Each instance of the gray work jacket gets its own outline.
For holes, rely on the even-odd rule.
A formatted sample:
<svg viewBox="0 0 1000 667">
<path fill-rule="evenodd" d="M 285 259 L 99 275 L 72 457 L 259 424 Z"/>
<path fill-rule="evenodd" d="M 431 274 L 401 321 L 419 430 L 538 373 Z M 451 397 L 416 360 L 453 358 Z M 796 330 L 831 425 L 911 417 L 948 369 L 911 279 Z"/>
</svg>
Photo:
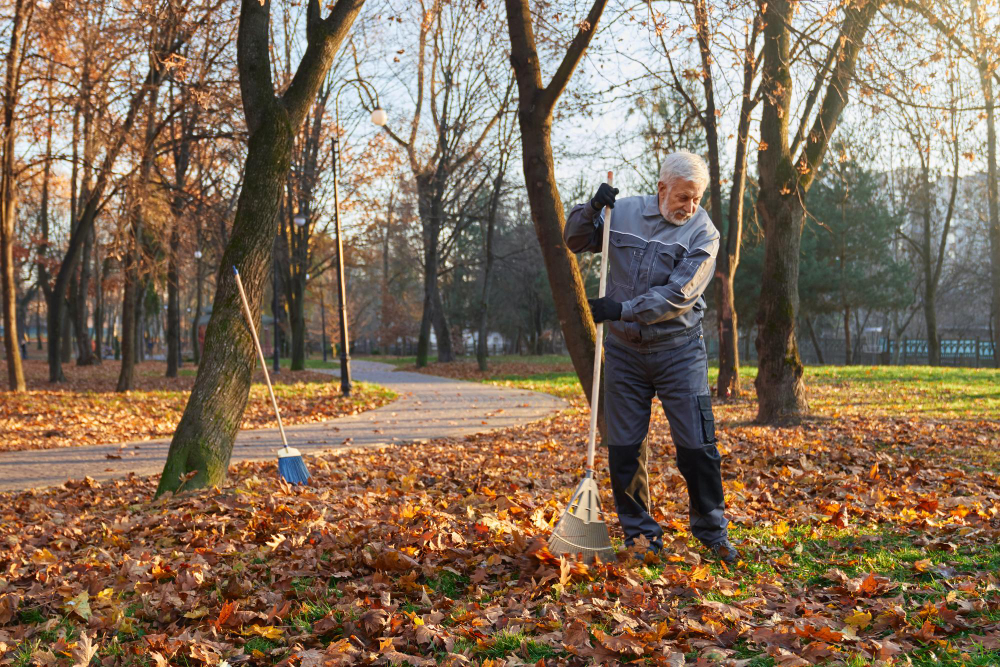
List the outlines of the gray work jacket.
<svg viewBox="0 0 1000 667">
<path fill-rule="evenodd" d="M 659 212 L 656 194 L 618 199 L 613 210 L 610 237 L 609 272 L 606 296 L 622 303 L 622 320 L 607 323 L 610 332 L 624 345 L 644 351 L 672 348 L 680 333 L 701 323 L 706 305 L 703 294 L 713 275 L 720 236 L 706 211 L 701 208 L 683 224 L 675 225 L 665 220 Z M 564 230 L 564 238 L 570 250 L 576 252 L 601 252 L 604 216 L 595 212 L 589 202 L 575 206 L 568 216 Z"/>
</svg>

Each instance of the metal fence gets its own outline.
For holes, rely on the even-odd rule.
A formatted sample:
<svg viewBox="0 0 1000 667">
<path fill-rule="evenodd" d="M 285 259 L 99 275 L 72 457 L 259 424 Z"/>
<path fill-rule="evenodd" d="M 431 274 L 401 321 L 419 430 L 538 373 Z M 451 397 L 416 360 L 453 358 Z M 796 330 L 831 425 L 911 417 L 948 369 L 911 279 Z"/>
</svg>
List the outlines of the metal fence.
<svg viewBox="0 0 1000 667">
<path fill-rule="evenodd" d="M 852 363 L 856 365 L 927 365 L 929 360 L 927 339 L 903 338 L 899 341 L 880 336 L 876 341 L 866 341 L 864 345 L 852 341 Z M 941 339 L 940 344 L 940 366 L 997 368 L 995 345 L 992 341 L 981 339 Z M 802 362 L 808 365 L 843 365 L 845 361 L 845 339 L 821 338 L 817 339 L 819 354 L 814 343 L 800 332 L 799 351 Z M 742 336 L 739 342 L 741 361 L 757 362 L 757 355 L 753 340 L 756 335 L 754 331 L 750 335 Z M 710 359 L 718 360 L 718 339 L 706 337 L 707 350 Z"/>
</svg>

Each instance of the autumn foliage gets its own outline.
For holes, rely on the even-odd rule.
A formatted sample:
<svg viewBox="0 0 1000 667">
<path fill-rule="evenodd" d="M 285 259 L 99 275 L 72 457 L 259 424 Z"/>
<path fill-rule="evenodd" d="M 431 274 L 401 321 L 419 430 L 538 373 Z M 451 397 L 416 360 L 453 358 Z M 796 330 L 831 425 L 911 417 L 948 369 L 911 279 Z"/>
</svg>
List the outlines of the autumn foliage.
<svg viewBox="0 0 1000 667">
<path fill-rule="evenodd" d="M 136 390 L 123 394 L 114 391 L 119 364 L 108 361 L 101 365 L 75 368 L 68 372 L 68 381 L 54 388 L 47 381 L 47 367 L 40 361 L 24 361 L 28 392 L 6 394 L 0 404 L 0 452 L 116 443 L 170 436 L 176 428 L 195 377 L 195 368 L 175 378 L 165 378 L 163 362 L 146 362 L 136 374 Z M 293 374 L 281 373 L 272 378 L 283 421 L 286 425 L 309 423 L 341 417 L 377 407 L 390 401 L 395 394 L 361 382 L 350 398 L 344 398 L 330 376 L 316 372 L 300 371 Z M 274 428 L 277 424 L 264 382 L 263 373 L 257 370 L 241 429 Z"/>
<path fill-rule="evenodd" d="M 728 510 L 745 559 L 732 569 L 706 561 L 687 533 L 687 498 L 662 414 L 654 414 L 650 440 L 653 505 L 668 534 L 663 555 L 639 561 L 626 552 L 593 567 L 552 557 L 543 542 L 581 472 L 588 415 L 576 407 L 541 423 L 463 439 L 308 457 L 312 486 L 294 489 L 277 480 L 273 462 L 239 464 L 230 473 L 230 487 L 150 501 L 157 480 L 134 477 L 106 484 L 81 479 L 52 490 L 0 495 L 0 648 L 2 664 L 86 664 L 90 653 L 103 664 L 217 665 L 472 664 L 686 664 L 749 665 L 756 655 L 780 665 L 834 664 L 856 658 L 899 663 L 908 654 L 935 663 L 1000 649 L 998 578 L 1000 479 L 995 472 L 996 422 L 938 417 L 891 416 L 833 405 L 863 404 L 868 391 L 834 385 L 816 404 L 829 406 L 819 420 L 780 430 L 751 425 L 752 402 L 718 405 Z"/>
</svg>

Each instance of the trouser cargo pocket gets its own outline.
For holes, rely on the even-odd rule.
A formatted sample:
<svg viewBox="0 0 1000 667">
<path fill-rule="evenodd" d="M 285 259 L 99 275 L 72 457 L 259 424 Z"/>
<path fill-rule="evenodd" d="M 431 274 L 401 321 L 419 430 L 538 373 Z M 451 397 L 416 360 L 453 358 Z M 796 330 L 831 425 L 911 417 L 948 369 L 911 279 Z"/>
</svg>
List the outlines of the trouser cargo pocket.
<svg viewBox="0 0 1000 667">
<path fill-rule="evenodd" d="M 703 444 L 716 444 L 714 415 L 712 409 L 711 396 L 697 396 L 702 428 Z"/>
</svg>

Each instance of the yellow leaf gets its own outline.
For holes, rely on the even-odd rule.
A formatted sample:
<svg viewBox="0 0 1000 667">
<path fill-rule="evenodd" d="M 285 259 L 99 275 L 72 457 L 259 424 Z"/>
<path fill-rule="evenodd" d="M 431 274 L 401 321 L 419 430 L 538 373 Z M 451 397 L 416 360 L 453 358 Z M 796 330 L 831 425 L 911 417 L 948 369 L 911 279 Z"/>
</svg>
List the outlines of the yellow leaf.
<svg viewBox="0 0 1000 667">
<path fill-rule="evenodd" d="M 933 563 L 931 559 L 923 559 L 915 562 L 913 564 L 914 569 L 919 572 L 924 573 L 928 571 L 932 567 Z"/>
<path fill-rule="evenodd" d="M 863 629 L 869 625 L 872 619 L 872 613 L 860 611 L 856 611 L 845 618 L 845 623 L 858 629 Z"/>
<path fill-rule="evenodd" d="M 32 561 L 38 564 L 53 564 L 57 562 L 57 558 L 46 548 L 35 550 L 31 557 Z"/>
<path fill-rule="evenodd" d="M 782 521 L 774 527 L 774 534 L 779 537 L 786 535 L 789 531 L 789 526 L 786 521 Z"/>
<path fill-rule="evenodd" d="M 241 634 L 248 635 L 258 635 L 264 638 L 272 640 L 280 638 L 283 634 L 284 630 L 275 626 L 261 626 L 257 624 L 253 624 L 248 630 L 246 630 Z"/>
<path fill-rule="evenodd" d="M 191 611 L 184 614 L 183 616 L 190 619 L 197 619 L 201 618 L 205 616 L 209 613 L 208 609 L 204 607 L 198 607 Z"/>
</svg>

